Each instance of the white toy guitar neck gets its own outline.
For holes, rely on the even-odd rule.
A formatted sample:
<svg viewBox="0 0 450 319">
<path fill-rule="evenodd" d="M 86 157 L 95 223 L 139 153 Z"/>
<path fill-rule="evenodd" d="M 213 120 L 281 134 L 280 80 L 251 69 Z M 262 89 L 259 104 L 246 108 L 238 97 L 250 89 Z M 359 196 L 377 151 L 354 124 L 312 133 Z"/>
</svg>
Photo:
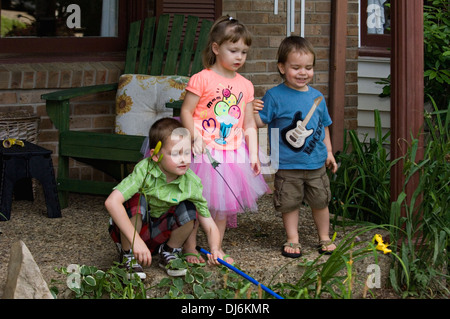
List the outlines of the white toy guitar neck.
<svg viewBox="0 0 450 319">
<path fill-rule="evenodd" d="M 306 139 L 308 137 L 313 133 L 314 129 L 306 129 L 306 126 L 311 118 L 315 110 L 324 97 L 320 96 L 315 99 L 312 107 L 302 122 L 300 119 L 297 123 L 296 127 L 290 130 L 286 134 L 286 139 L 294 148 L 299 148 L 303 146 Z"/>
</svg>

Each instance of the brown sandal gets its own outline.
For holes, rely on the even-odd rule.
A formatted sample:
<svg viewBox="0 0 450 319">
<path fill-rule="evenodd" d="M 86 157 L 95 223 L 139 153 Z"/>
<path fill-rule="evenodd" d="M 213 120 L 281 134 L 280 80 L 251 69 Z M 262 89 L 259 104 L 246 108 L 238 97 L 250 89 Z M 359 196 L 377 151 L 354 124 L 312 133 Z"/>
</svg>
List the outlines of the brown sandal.
<svg viewBox="0 0 450 319">
<path fill-rule="evenodd" d="M 327 250 L 327 246 L 328 246 L 335 243 L 334 242 L 333 240 L 319 240 L 318 250 L 319 254 L 331 255 L 333 253 L 334 249 L 332 250 Z M 336 244 L 335 245 L 336 247 Z"/>
<path fill-rule="evenodd" d="M 282 247 L 282 255 L 286 257 L 293 258 L 299 258 L 301 255 L 302 257 L 301 247 L 300 243 L 284 243 Z M 300 249 L 300 253 L 289 253 L 284 250 L 284 247 L 290 247 L 295 249 L 299 248 Z"/>
</svg>

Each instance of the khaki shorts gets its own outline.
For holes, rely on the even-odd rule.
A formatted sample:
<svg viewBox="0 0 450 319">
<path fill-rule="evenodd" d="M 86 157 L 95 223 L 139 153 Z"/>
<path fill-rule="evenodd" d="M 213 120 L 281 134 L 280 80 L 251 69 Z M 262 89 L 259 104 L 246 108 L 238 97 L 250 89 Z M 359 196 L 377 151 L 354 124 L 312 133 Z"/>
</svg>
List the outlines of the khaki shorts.
<svg viewBox="0 0 450 319">
<path fill-rule="evenodd" d="M 278 170 L 275 176 L 274 185 L 275 189 L 273 197 L 275 208 L 278 212 L 285 213 L 293 211 L 299 208 L 303 201 L 309 204 L 310 207 L 314 209 L 322 209 L 328 206 L 331 198 L 330 184 L 325 167 L 315 170 L 300 170 L 296 169 L 290 170 Z"/>
</svg>

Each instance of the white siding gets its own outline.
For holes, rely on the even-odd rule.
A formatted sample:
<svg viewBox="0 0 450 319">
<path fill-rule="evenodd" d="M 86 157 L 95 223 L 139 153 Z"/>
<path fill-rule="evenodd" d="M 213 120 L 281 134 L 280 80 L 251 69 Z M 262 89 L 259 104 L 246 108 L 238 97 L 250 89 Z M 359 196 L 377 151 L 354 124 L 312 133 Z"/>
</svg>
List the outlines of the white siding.
<svg viewBox="0 0 450 319">
<path fill-rule="evenodd" d="M 363 139 L 366 134 L 370 137 L 374 137 L 374 110 L 378 109 L 380 112 L 381 121 L 383 133 L 386 133 L 390 128 L 390 98 L 380 98 L 379 95 L 382 91 L 383 85 L 375 83 L 384 78 L 388 77 L 390 73 L 390 58 L 363 57 L 359 57 L 358 64 L 358 130 L 359 136 Z"/>
</svg>

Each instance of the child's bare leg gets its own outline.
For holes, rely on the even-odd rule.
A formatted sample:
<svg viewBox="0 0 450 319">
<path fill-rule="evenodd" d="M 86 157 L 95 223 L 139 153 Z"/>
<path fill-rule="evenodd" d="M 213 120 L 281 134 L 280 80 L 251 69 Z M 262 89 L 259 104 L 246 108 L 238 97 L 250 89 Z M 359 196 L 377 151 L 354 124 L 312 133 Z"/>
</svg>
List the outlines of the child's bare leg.
<svg viewBox="0 0 450 319">
<path fill-rule="evenodd" d="M 328 207 L 326 207 L 322 209 L 312 209 L 312 213 L 315 224 L 317 228 L 318 234 L 320 240 L 329 241 L 331 240 L 329 236 L 329 229 L 330 225 L 329 216 L 329 211 Z M 335 249 L 336 248 L 335 244 L 331 244 L 327 246 L 322 249 L 326 251 L 331 251 Z"/>
<path fill-rule="evenodd" d="M 287 239 L 287 243 L 299 243 L 298 225 L 299 219 L 299 211 L 298 209 L 287 213 L 282 213 L 282 217 L 284 226 L 286 231 Z M 295 248 L 287 246 L 284 246 L 284 251 L 287 253 L 297 254 L 300 253 L 300 248 Z"/>
<path fill-rule="evenodd" d="M 194 220 L 192 220 L 172 231 L 169 239 L 166 244 L 171 248 L 181 248 L 192 233 L 194 229 Z"/>
<path fill-rule="evenodd" d="M 196 249 L 197 242 L 196 240 L 199 224 L 198 222 L 195 222 L 194 228 L 183 246 L 183 252 L 186 254 L 191 254 L 186 256 L 186 261 L 193 264 L 200 263 L 204 263 L 205 261 Z"/>
<path fill-rule="evenodd" d="M 140 233 L 142 226 L 142 215 L 140 214 L 136 214 L 130 218 L 130 220 L 132 224 L 135 228 L 137 235 Z M 121 233 L 121 242 L 122 250 L 127 251 L 129 251 L 131 248 L 132 243 Z"/>
<path fill-rule="evenodd" d="M 221 249 L 221 253 L 224 255 L 226 255 L 224 251 L 222 249 L 222 244 L 225 233 L 225 232 L 227 225 L 227 218 L 219 217 L 216 216 L 215 221 L 217 226 L 219 230 L 220 236 Z M 233 258 L 229 257 L 223 259 L 228 263 L 232 264 L 234 262 Z"/>
</svg>

